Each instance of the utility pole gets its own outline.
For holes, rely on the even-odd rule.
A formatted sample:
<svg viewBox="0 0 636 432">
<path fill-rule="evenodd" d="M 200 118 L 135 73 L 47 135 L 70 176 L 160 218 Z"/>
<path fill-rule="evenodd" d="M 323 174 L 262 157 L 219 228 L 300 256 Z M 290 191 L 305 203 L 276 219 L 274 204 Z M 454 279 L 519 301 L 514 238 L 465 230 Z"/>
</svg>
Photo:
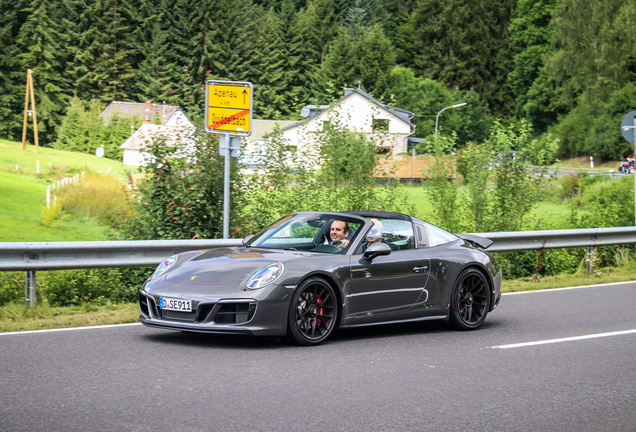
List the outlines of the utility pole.
<svg viewBox="0 0 636 432">
<path fill-rule="evenodd" d="M 27 118 L 31 116 L 33 120 L 34 139 L 36 151 L 39 155 L 39 145 L 37 125 L 37 120 L 35 104 L 33 85 L 32 73 L 31 69 L 27 69 L 27 79 L 25 101 L 24 118 L 23 125 L 22 146 L 22 150 L 26 149 Z M 31 103 L 31 110 L 29 110 L 29 98 Z"/>
</svg>

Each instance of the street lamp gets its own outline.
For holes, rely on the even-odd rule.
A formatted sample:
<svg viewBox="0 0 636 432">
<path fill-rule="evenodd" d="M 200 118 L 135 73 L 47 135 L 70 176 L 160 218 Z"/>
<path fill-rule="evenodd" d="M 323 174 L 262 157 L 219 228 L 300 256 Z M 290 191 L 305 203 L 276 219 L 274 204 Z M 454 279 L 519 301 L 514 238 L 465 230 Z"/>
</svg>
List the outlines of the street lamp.
<svg viewBox="0 0 636 432">
<path fill-rule="evenodd" d="M 452 108 L 455 108 L 467 105 L 467 103 L 461 103 L 456 105 L 455 105 L 443 108 L 443 109 L 439 111 L 436 117 L 435 130 L 434 137 L 436 137 L 437 136 L 438 126 L 439 115 L 445 110 Z"/>
</svg>

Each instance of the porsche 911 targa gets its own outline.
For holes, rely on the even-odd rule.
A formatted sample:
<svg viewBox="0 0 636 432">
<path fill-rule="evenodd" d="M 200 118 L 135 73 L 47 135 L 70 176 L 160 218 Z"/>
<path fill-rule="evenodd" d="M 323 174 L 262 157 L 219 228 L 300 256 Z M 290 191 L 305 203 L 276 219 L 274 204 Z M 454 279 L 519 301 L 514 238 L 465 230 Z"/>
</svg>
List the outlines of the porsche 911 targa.
<svg viewBox="0 0 636 432">
<path fill-rule="evenodd" d="M 493 257 L 485 251 L 493 242 L 481 237 L 452 234 L 419 219 L 403 214 L 372 211 L 351 211 L 338 213 L 316 212 L 300 212 L 287 215 L 257 234 L 246 237 L 241 247 L 224 247 L 180 253 L 164 260 L 140 289 L 140 321 L 147 326 L 193 332 L 283 336 L 298 344 L 312 345 L 324 342 L 338 328 L 427 320 L 447 320 L 452 327 L 462 330 L 476 330 L 500 301 L 501 271 Z"/>
</svg>

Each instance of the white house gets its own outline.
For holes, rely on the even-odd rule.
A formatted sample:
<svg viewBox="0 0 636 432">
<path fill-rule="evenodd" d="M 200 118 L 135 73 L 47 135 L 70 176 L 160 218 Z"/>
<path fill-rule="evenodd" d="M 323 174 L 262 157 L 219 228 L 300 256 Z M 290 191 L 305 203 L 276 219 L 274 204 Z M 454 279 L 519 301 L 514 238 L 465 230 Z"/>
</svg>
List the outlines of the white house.
<svg viewBox="0 0 636 432">
<path fill-rule="evenodd" d="M 414 132 L 415 126 L 410 120 L 414 115 L 414 113 L 384 104 L 377 100 L 360 88 L 355 89 L 345 89 L 344 98 L 328 106 L 307 106 L 300 112 L 306 119 L 291 125 L 281 128 L 284 138 L 288 140 L 292 146 L 315 141 L 312 136 L 328 128 L 336 115 L 341 125 L 352 131 L 360 132 L 374 141 L 380 149 L 396 154 L 406 152 L 408 148 L 408 137 Z"/>
<path fill-rule="evenodd" d="M 144 123 L 119 147 L 124 149 L 123 158 L 123 164 L 131 166 L 142 166 L 149 155 L 144 149 L 157 137 L 164 139 L 168 145 L 177 141 L 187 140 L 189 136 L 195 128 L 182 110 L 177 106 L 153 104 L 151 100 L 145 103 L 113 102 L 100 114 L 106 125 L 115 114 L 127 117 L 133 117 L 144 118 Z"/>
<path fill-rule="evenodd" d="M 360 88 L 355 89 L 345 89 L 344 97 L 331 105 L 308 105 L 302 108 L 301 115 L 306 119 L 298 121 L 253 120 L 253 130 L 251 136 L 243 139 L 242 161 L 247 168 L 244 173 L 250 173 L 261 167 L 261 161 L 253 155 L 258 154 L 258 149 L 267 145 L 267 138 L 274 130 L 277 123 L 282 133 L 282 138 L 288 142 L 290 147 L 298 149 L 315 144 L 317 134 L 328 128 L 333 121 L 337 121 L 348 130 L 359 132 L 375 142 L 378 147 L 378 153 L 389 153 L 396 154 L 408 152 L 410 136 L 415 131 L 415 125 L 410 121 L 414 113 L 384 104 L 377 100 Z"/>
<path fill-rule="evenodd" d="M 167 145 L 172 145 L 185 142 L 194 144 L 189 137 L 194 130 L 194 127 L 172 126 L 160 125 L 149 123 L 144 123 L 135 131 L 133 135 L 124 142 L 120 147 L 124 149 L 123 158 L 123 164 L 130 166 L 143 166 L 150 156 L 145 150 L 155 139 L 160 139 Z"/>
</svg>

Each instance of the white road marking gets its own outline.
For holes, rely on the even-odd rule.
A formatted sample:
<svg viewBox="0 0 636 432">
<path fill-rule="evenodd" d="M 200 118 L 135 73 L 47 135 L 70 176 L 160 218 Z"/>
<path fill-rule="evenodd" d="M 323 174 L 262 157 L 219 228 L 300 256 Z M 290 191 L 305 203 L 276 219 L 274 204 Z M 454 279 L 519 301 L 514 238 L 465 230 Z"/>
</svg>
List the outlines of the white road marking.
<svg viewBox="0 0 636 432">
<path fill-rule="evenodd" d="M 599 287 L 604 287 L 618 285 L 628 284 L 632 284 L 636 283 L 636 281 L 628 281 L 626 282 L 621 282 L 601 284 L 589 285 L 569 287 L 544 289 L 528 291 L 523 291 L 503 293 L 502 292 L 502 296 L 524 294 L 545 293 L 568 290 Z"/>
<path fill-rule="evenodd" d="M 0 336 L 13 335 L 19 334 L 38 333 L 50 332 L 71 331 L 79 330 L 98 329 L 118 327 L 128 326 L 132 326 L 141 325 L 141 323 L 128 323 L 124 324 L 101 325 L 93 326 L 77 327 L 65 328 L 47 329 L 26 331 L 6 332 L 0 332 Z"/>
<path fill-rule="evenodd" d="M 515 348 L 539 345 L 565 342 L 589 339 L 606 337 L 623 335 L 628 334 L 636 333 L 636 329 L 628 330 L 611 332 L 587 335 L 581 336 L 562 338 L 539 341 L 512 344 L 496 346 L 492 346 L 491 348 L 507 349 L 511 348 Z"/>
</svg>

